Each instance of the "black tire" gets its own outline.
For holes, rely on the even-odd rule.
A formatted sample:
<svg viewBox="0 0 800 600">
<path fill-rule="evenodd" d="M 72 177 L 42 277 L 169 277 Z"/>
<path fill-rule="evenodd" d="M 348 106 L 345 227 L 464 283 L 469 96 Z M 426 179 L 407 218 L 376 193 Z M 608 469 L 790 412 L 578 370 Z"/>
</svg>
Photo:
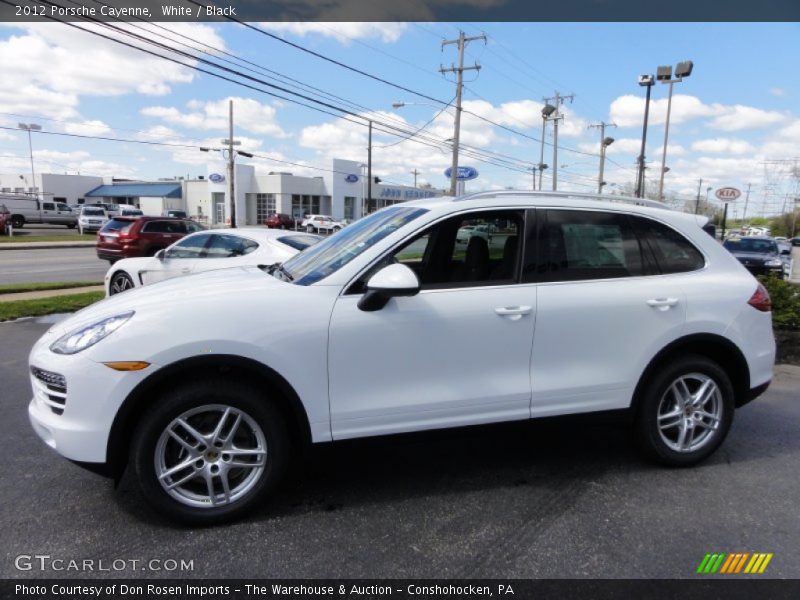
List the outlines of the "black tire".
<svg viewBox="0 0 800 600">
<path fill-rule="evenodd" d="M 665 363 L 646 384 L 637 400 L 634 424 L 638 441 L 643 451 L 652 459 L 664 465 L 678 467 L 691 466 L 707 458 L 722 444 L 732 424 L 734 412 L 734 391 L 729 376 L 716 362 L 700 355 L 689 355 Z M 707 421 L 691 408 L 681 410 L 689 410 L 692 414 L 681 412 L 677 417 L 669 417 L 669 411 L 678 410 L 677 401 L 671 387 L 680 380 L 686 381 L 690 393 L 698 391 L 703 377 L 712 380 L 718 391 L 709 401 L 718 404 L 718 419 L 714 428 L 694 425 L 698 420 L 707 424 L 715 422 L 711 418 Z M 674 444 L 679 444 L 681 424 L 668 429 L 673 418 L 677 419 L 676 423 L 687 420 L 692 423 L 691 434 L 699 445 L 696 449 L 675 450 L 664 437 Z M 662 415 L 664 434 L 659 428 L 660 409 Z M 673 407 L 667 407 L 673 401 L 677 402 Z M 699 387 L 693 388 L 692 381 Z M 668 414 L 662 414 L 665 409 Z M 678 439 L 672 440 L 673 435 Z"/>
<path fill-rule="evenodd" d="M 178 521 L 193 525 L 211 525 L 240 518 L 262 502 L 277 486 L 288 464 L 290 446 L 285 423 L 278 409 L 264 394 L 243 383 L 221 378 L 210 378 L 205 380 L 185 381 L 164 393 L 140 422 L 134 435 L 131 455 L 136 479 L 143 495 L 156 511 Z M 156 467 L 158 441 L 164 431 L 174 420 L 188 411 L 211 405 L 228 407 L 244 413 L 258 425 L 266 443 L 266 454 L 260 475 L 241 497 L 223 505 L 190 506 L 169 495 L 157 478 Z M 224 456 L 222 449 L 219 456 Z"/>
<path fill-rule="evenodd" d="M 309 233 L 314 233 L 314 227 L 310 225 L 309 225 L 307 226 L 306 227 L 306 232 Z"/>
<path fill-rule="evenodd" d="M 77 225 L 76 223 L 70 223 L 65 226 L 69 229 L 75 229 Z"/>
<path fill-rule="evenodd" d="M 13 215 L 10 220 L 13 228 L 16 229 L 20 229 L 24 227 L 25 221 L 24 217 L 20 215 Z"/>
<path fill-rule="evenodd" d="M 125 271 L 119 271 L 112 276 L 109 286 L 109 295 L 115 295 L 134 288 L 135 286 L 131 277 Z M 113 264 L 113 260 L 108 261 Z"/>
</svg>

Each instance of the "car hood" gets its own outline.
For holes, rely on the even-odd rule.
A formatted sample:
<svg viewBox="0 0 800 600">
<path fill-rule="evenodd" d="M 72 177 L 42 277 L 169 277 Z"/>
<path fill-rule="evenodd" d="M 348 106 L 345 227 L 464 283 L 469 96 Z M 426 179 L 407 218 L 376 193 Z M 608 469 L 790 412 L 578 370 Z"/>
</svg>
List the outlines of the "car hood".
<svg viewBox="0 0 800 600">
<path fill-rule="evenodd" d="M 277 279 L 254 266 L 247 266 L 216 270 L 172 279 L 131 290 L 109 297 L 79 311 L 70 317 L 54 325 L 48 333 L 53 335 L 70 331 L 105 318 L 131 311 L 141 315 L 191 310 L 194 305 L 217 304 L 222 307 L 229 302 L 231 297 L 252 293 L 262 294 L 267 289 L 277 288 L 289 291 L 297 287 L 291 284 Z"/>
</svg>

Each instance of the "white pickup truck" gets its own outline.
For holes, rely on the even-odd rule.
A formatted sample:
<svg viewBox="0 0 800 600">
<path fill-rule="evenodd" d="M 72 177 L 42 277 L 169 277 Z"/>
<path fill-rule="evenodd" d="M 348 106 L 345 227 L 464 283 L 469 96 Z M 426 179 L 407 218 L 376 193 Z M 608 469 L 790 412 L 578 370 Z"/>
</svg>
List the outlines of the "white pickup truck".
<svg viewBox="0 0 800 600">
<path fill-rule="evenodd" d="M 0 204 L 4 204 L 11 214 L 9 220 L 14 229 L 22 228 L 26 224 L 53 224 L 64 225 L 69 228 L 77 227 L 77 216 L 66 204 L 49 200 L 40 200 L 29 196 L 0 194 Z"/>
</svg>

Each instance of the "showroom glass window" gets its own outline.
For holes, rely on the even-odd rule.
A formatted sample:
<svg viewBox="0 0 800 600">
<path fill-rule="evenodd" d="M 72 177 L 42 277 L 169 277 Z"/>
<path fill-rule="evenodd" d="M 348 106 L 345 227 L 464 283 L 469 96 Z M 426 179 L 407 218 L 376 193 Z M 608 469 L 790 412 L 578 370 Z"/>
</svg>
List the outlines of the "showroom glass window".
<svg viewBox="0 0 800 600">
<path fill-rule="evenodd" d="M 263 224 L 269 215 L 276 212 L 276 205 L 275 194 L 269 193 L 258 193 L 256 196 L 256 223 Z"/>
</svg>

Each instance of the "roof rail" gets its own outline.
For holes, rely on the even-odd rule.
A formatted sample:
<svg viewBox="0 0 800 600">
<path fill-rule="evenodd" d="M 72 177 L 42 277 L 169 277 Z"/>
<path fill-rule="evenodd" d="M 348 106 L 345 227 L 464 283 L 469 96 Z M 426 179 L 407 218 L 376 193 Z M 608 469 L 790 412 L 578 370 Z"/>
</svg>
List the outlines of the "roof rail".
<svg viewBox="0 0 800 600">
<path fill-rule="evenodd" d="M 479 192 L 458 197 L 453 200 L 458 201 L 468 200 L 484 198 L 511 196 L 530 196 L 571 198 L 592 199 L 613 202 L 618 202 L 665 209 L 672 210 L 667 204 L 649 199 L 612 195 L 604 195 L 593 193 L 554 191 L 498 190 L 494 191 L 489 191 Z"/>
</svg>

